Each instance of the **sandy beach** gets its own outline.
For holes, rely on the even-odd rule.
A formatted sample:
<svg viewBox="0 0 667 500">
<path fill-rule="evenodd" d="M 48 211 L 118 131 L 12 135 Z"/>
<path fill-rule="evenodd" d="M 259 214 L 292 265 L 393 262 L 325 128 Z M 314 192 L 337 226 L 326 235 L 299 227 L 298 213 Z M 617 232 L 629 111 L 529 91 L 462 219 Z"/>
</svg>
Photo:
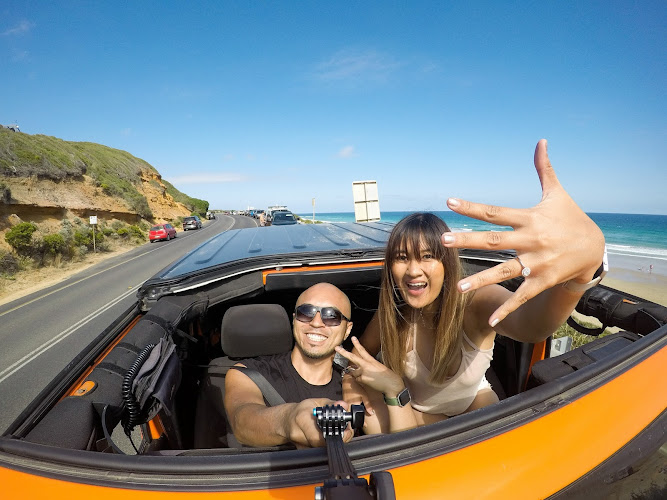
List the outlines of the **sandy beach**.
<svg viewBox="0 0 667 500">
<path fill-rule="evenodd" d="M 667 307 L 667 277 L 655 274 L 649 275 L 645 273 L 624 270 L 620 271 L 611 269 L 602 282 L 603 285 L 626 292 L 632 295 L 640 297 Z"/>
<path fill-rule="evenodd" d="M 609 257 L 609 272 L 602 282 L 606 286 L 617 289 L 662 305 L 667 306 L 667 261 L 660 259 L 648 259 L 616 254 L 611 253 Z"/>
</svg>

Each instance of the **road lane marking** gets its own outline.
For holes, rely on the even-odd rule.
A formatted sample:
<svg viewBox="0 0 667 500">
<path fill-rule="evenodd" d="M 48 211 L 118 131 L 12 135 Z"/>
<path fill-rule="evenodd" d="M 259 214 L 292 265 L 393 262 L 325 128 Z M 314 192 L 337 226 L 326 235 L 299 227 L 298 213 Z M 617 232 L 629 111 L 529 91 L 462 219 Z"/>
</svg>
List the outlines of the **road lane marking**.
<svg viewBox="0 0 667 500">
<path fill-rule="evenodd" d="M 114 299 L 110 302 L 98 309 L 57 335 L 47 342 L 26 355 L 8 367 L 0 373 L 0 384 L 2 382 L 42 354 L 50 349 L 98 316 L 116 305 L 136 291 L 140 285 L 136 285 L 123 294 Z"/>
<path fill-rule="evenodd" d="M 102 270 L 89 276 L 85 277 L 61 287 L 39 296 L 29 301 L 16 306 L 15 307 L 4 312 L 0 313 L 0 317 L 17 310 L 23 307 L 31 304 L 41 299 L 49 296 L 60 291 L 110 270 L 156 251 L 161 250 L 166 247 L 159 247 L 126 260 L 108 268 Z M 224 231 L 231 229 L 235 223 L 234 219 L 230 217 L 231 221 L 231 225 L 226 229 Z"/>
<path fill-rule="evenodd" d="M 41 299 L 46 297 L 89 279 L 127 263 L 131 261 L 144 256 L 161 249 L 162 248 L 156 248 L 158 249 L 151 250 L 135 257 L 133 257 L 122 262 L 100 271 L 89 276 L 85 277 L 61 287 L 39 296 L 29 301 L 19 305 L 0 314 L 0 317 L 23 307 L 31 304 Z"/>
</svg>

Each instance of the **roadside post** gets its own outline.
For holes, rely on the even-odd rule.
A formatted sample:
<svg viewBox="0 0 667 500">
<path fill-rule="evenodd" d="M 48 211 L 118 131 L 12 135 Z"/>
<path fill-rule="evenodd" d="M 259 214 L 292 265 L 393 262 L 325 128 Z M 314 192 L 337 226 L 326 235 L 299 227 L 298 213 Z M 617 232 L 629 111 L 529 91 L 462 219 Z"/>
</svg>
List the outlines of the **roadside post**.
<svg viewBox="0 0 667 500">
<path fill-rule="evenodd" d="M 92 226 L 93 230 L 93 239 L 94 253 L 96 253 L 96 244 L 95 229 L 98 222 L 97 221 L 97 217 L 96 215 L 94 216 L 90 216 L 90 225 Z"/>
</svg>

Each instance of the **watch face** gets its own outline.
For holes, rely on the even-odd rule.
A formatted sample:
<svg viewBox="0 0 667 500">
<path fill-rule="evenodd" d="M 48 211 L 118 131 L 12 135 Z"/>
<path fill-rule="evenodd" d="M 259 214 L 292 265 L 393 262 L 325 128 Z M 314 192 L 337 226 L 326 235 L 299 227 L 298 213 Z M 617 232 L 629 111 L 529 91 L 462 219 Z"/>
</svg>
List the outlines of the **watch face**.
<svg viewBox="0 0 667 500">
<path fill-rule="evenodd" d="M 401 407 L 405 406 L 406 405 L 411 401 L 411 397 L 408 389 L 406 387 L 402 392 L 398 394 L 397 398 Z"/>
</svg>

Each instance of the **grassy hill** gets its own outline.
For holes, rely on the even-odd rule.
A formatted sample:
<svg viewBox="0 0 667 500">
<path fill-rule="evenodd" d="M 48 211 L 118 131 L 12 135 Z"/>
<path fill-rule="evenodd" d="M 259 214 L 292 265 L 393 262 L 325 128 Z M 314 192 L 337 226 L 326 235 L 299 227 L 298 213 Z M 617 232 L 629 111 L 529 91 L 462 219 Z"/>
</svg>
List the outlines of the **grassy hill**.
<svg viewBox="0 0 667 500">
<path fill-rule="evenodd" d="M 147 175 L 151 178 L 160 180 L 166 187 L 166 191 L 177 201 L 182 203 L 192 212 L 205 213 L 208 208 L 208 202 L 190 197 L 179 191 L 170 184 L 162 180 L 158 171 L 144 160 L 137 158 L 128 152 L 89 142 L 72 142 L 45 135 L 31 135 L 0 128 L 0 192 L 2 199 L 10 199 L 11 180 L 19 178 L 34 178 L 59 182 L 67 180 L 83 180 L 87 175 L 104 194 L 124 200 L 130 209 L 145 219 L 152 220 L 152 213 L 141 186 Z"/>
</svg>

